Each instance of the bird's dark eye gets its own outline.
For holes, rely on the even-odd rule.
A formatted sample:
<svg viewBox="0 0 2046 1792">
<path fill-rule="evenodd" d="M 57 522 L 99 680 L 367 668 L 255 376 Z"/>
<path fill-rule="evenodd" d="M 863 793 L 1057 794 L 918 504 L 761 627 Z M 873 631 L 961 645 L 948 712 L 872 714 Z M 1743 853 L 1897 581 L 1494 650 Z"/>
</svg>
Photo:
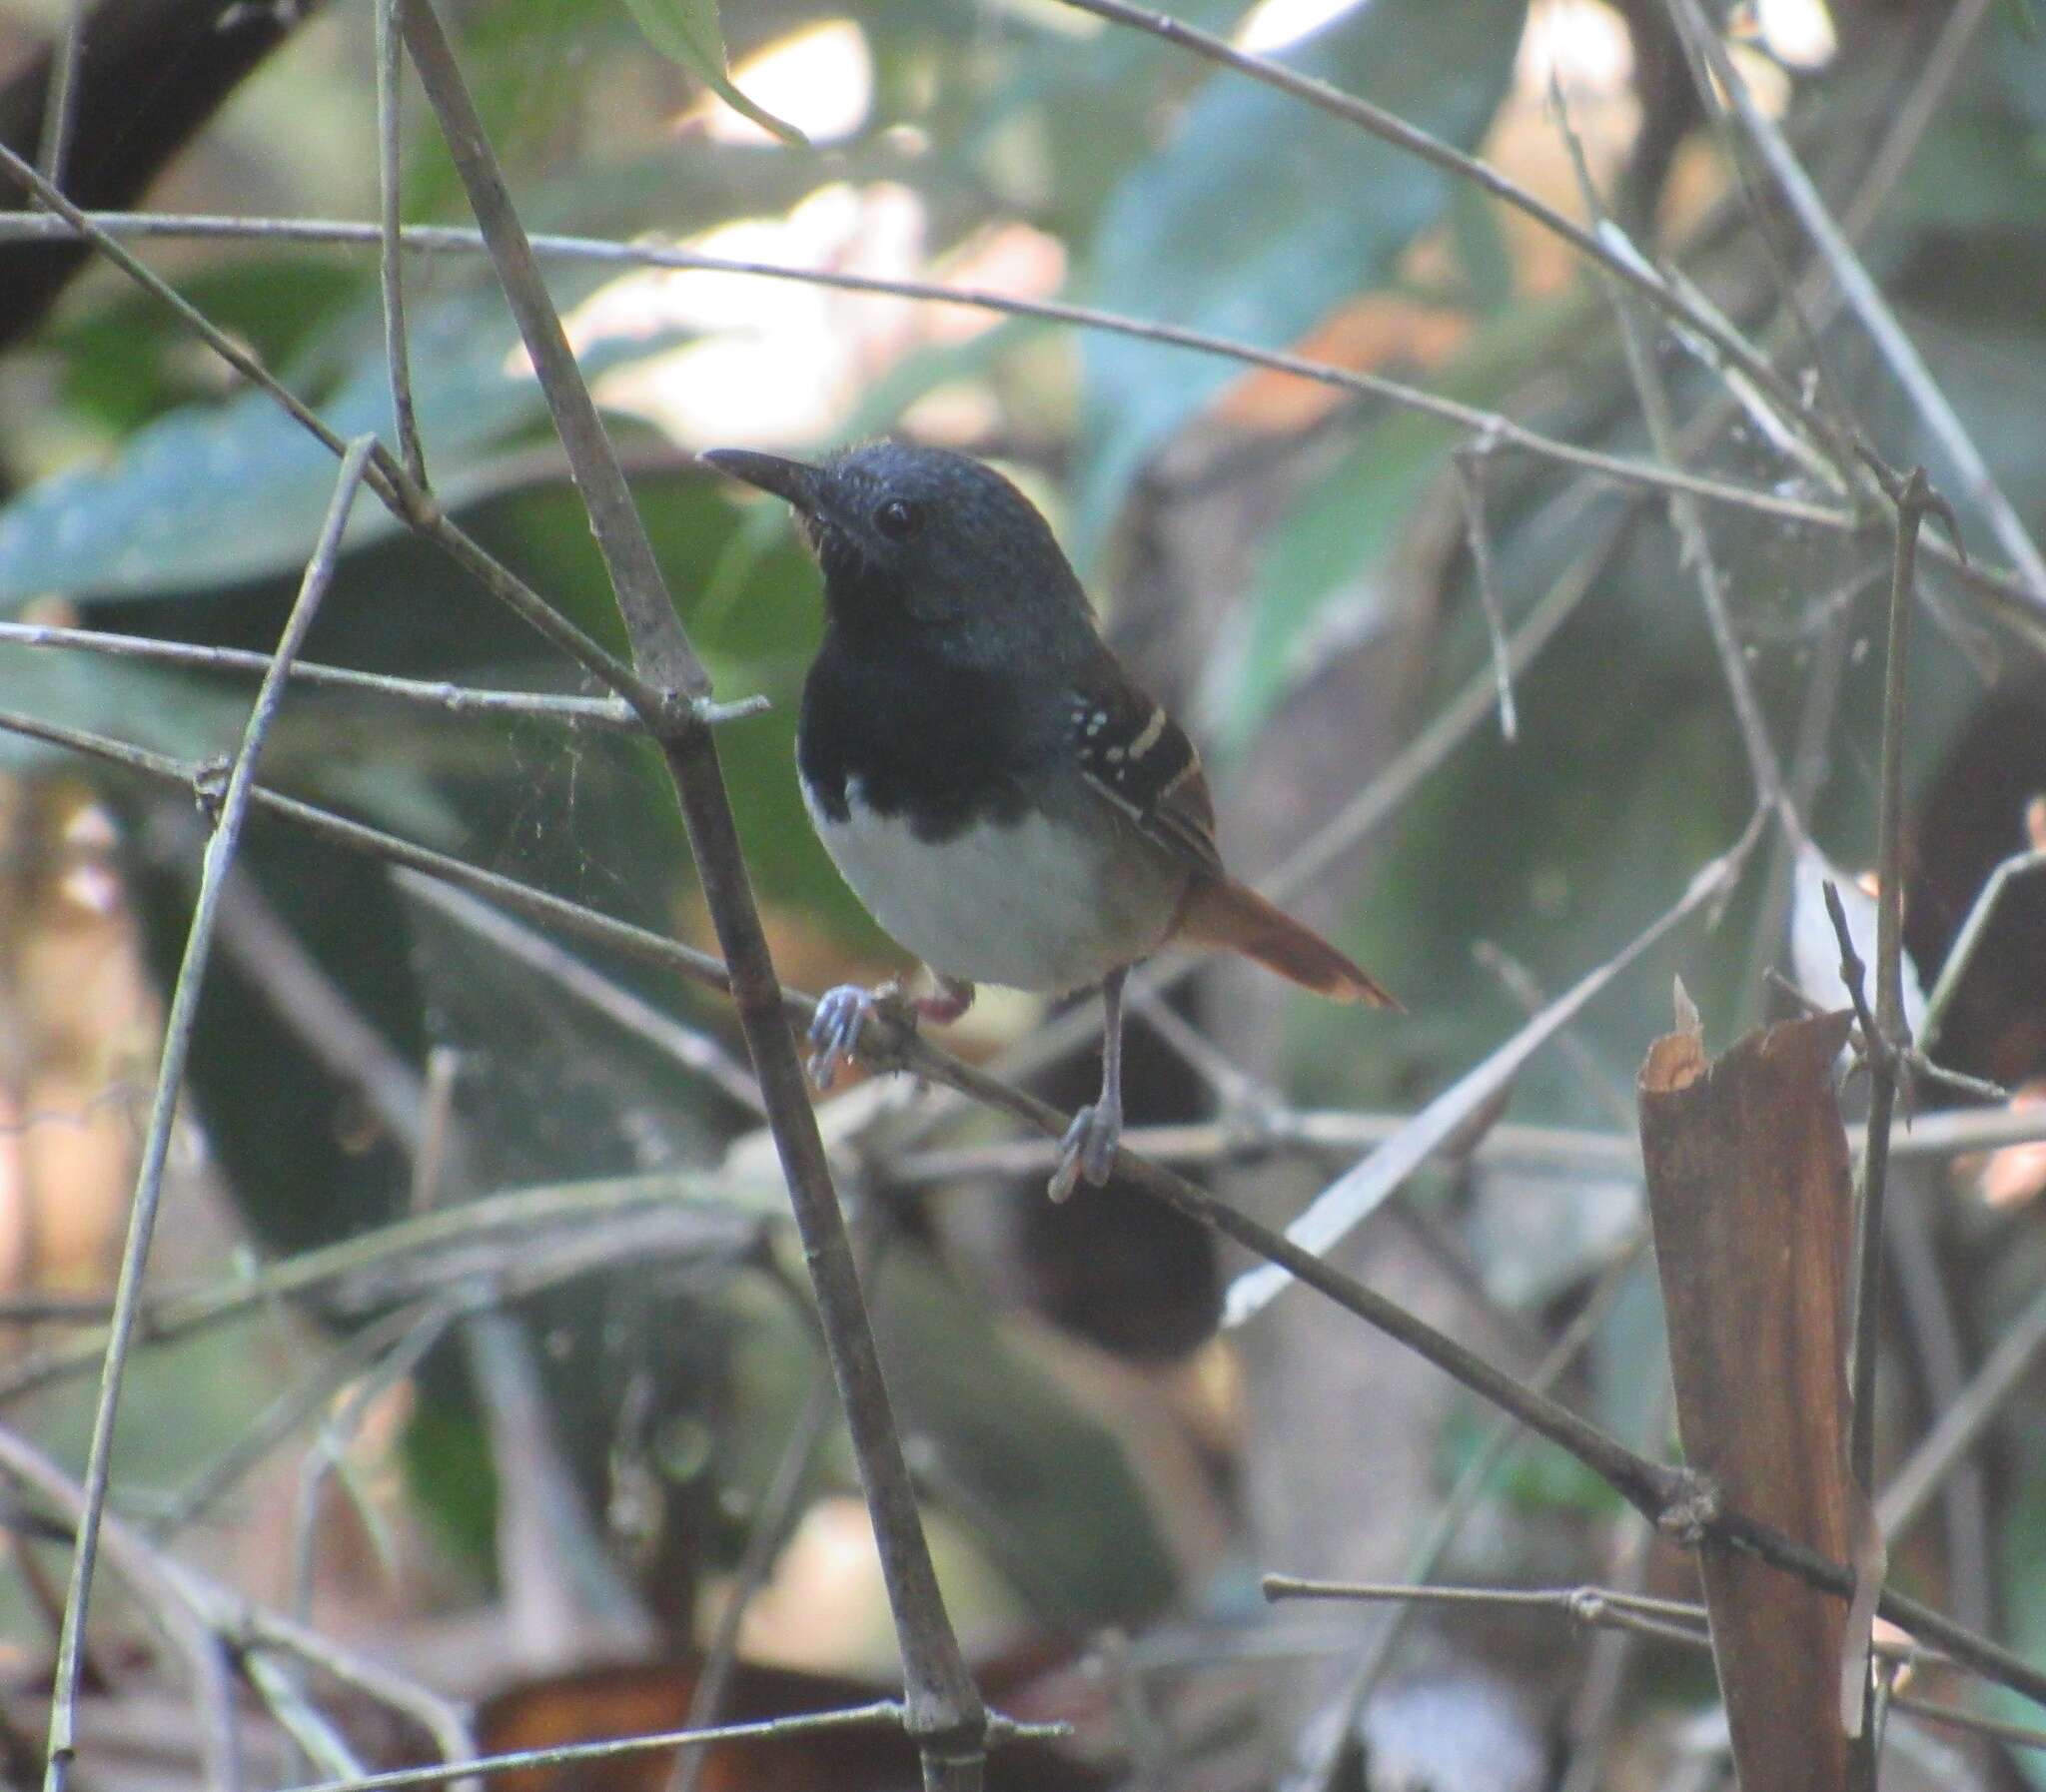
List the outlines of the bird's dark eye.
<svg viewBox="0 0 2046 1792">
<path fill-rule="evenodd" d="M 891 498 L 880 504 L 874 514 L 874 524 L 881 534 L 893 540 L 904 540 L 915 534 L 922 526 L 923 514 L 921 506 L 901 498 Z"/>
</svg>

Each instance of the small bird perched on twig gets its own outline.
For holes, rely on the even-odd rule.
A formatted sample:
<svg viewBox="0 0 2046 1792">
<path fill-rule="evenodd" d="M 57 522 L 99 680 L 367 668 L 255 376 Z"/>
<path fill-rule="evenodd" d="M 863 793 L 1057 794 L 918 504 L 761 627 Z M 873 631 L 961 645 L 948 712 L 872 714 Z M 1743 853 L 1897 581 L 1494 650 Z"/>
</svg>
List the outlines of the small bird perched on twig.
<svg viewBox="0 0 2046 1792">
<path fill-rule="evenodd" d="M 1129 968 L 1171 942 L 1235 950 L 1302 986 L 1336 1000 L 1399 1006 L 1368 972 L 1225 872 L 1215 841 L 1213 807 L 1198 755 L 1183 730 L 1142 690 L 1100 636 L 1088 598 L 1043 516 L 1005 476 L 957 452 L 884 441 L 841 451 L 816 465 L 736 448 L 705 450 L 702 460 L 790 502 L 823 573 L 827 625 L 801 699 L 796 756 L 805 803 L 830 857 L 883 929 L 928 966 L 937 989 L 909 1006 L 940 1025 L 964 1014 L 980 981 L 1045 993 L 1101 984 L 1105 1011 L 1102 1094 L 1066 1131 L 1050 1187 L 1054 1200 L 1107 1179 L 1121 1134 L 1121 996 Z M 822 998 L 811 1026 L 812 1076 L 824 1087 L 886 992 L 841 985 Z"/>
</svg>

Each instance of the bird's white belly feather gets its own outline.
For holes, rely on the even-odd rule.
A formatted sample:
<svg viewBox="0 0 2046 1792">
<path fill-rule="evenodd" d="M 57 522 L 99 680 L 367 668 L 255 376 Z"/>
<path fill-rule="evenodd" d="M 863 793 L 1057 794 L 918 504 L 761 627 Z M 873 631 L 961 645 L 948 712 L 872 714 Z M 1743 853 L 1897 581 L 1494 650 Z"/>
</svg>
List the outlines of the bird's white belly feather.
<svg viewBox="0 0 2046 1792">
<path fill-rule="evenodd" d="M 883 929 L 933 970 L 952 978 L 1038 991 L 1059 991 L 1088 985 L 1156 948 L 1172 928 L 1185 879 L 1162 864 L 1123 855 L 1113 871 L 1107 863 L 1112 837 L 1097 841 L 1047 814 L 1031 814 L 1012 826 L 980 821 L 942 842 L 920 840 L 903 816 L 882 816 L 862 804 L 857 777 L 847 782 L 848 819 L 835 822 L 803 791 L 818 834 L 844 878 Z"/>
</svg>

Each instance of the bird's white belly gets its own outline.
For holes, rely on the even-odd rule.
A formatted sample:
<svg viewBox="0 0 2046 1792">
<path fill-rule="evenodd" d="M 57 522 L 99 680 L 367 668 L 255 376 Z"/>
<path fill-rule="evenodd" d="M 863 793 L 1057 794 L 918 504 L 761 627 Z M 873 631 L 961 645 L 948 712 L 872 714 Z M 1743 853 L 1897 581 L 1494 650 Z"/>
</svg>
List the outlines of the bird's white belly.
<svg viewBox="0 0 2046 1792">
<path fill-rule="evenodd" d="M 855 778 L 847 784 L 848 819 L 834 822 L 803 792 L 818 834 L 844 878 L 886 933 L 935 971 L 952 978 L 1039 991 L 1057 991 L 1089 985 L 1157 948 L 1175 921 L 1185 878 L 1142 853 L 1120 854 L 1111 870 L 1112 834 L 1097 840 L 1050 816 L 1035 813 L 1010 826 L 982 821 L 939 843 L 919 839 L 902 816 L 882 816 L 863 806 Z"/>
</svg>

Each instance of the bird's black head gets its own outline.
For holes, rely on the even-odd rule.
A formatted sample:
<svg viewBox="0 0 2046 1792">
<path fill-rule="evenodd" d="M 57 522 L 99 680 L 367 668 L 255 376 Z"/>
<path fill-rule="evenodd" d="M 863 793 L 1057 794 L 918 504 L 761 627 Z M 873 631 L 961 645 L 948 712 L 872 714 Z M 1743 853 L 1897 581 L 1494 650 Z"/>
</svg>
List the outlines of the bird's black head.
<svg viewBox="0 0 2046 1792">
<path fill-rule="evenodd" d="M 1091 614 L 1081 587 L 1045 518 L 1011 481 L 979 460 L 947 450 L 882 440 L 840 451 L 815 465 L 742 448 L 707 449 L 699 457 L 735 477 L 781 496 L 793 506 L 824 573 L 826 602 L 833 619 L 852 629 L 910 624 L 994 651 L 1027 649 L 1066 636 L 1076 619 L 1091 631 Z"/>
</svg>

